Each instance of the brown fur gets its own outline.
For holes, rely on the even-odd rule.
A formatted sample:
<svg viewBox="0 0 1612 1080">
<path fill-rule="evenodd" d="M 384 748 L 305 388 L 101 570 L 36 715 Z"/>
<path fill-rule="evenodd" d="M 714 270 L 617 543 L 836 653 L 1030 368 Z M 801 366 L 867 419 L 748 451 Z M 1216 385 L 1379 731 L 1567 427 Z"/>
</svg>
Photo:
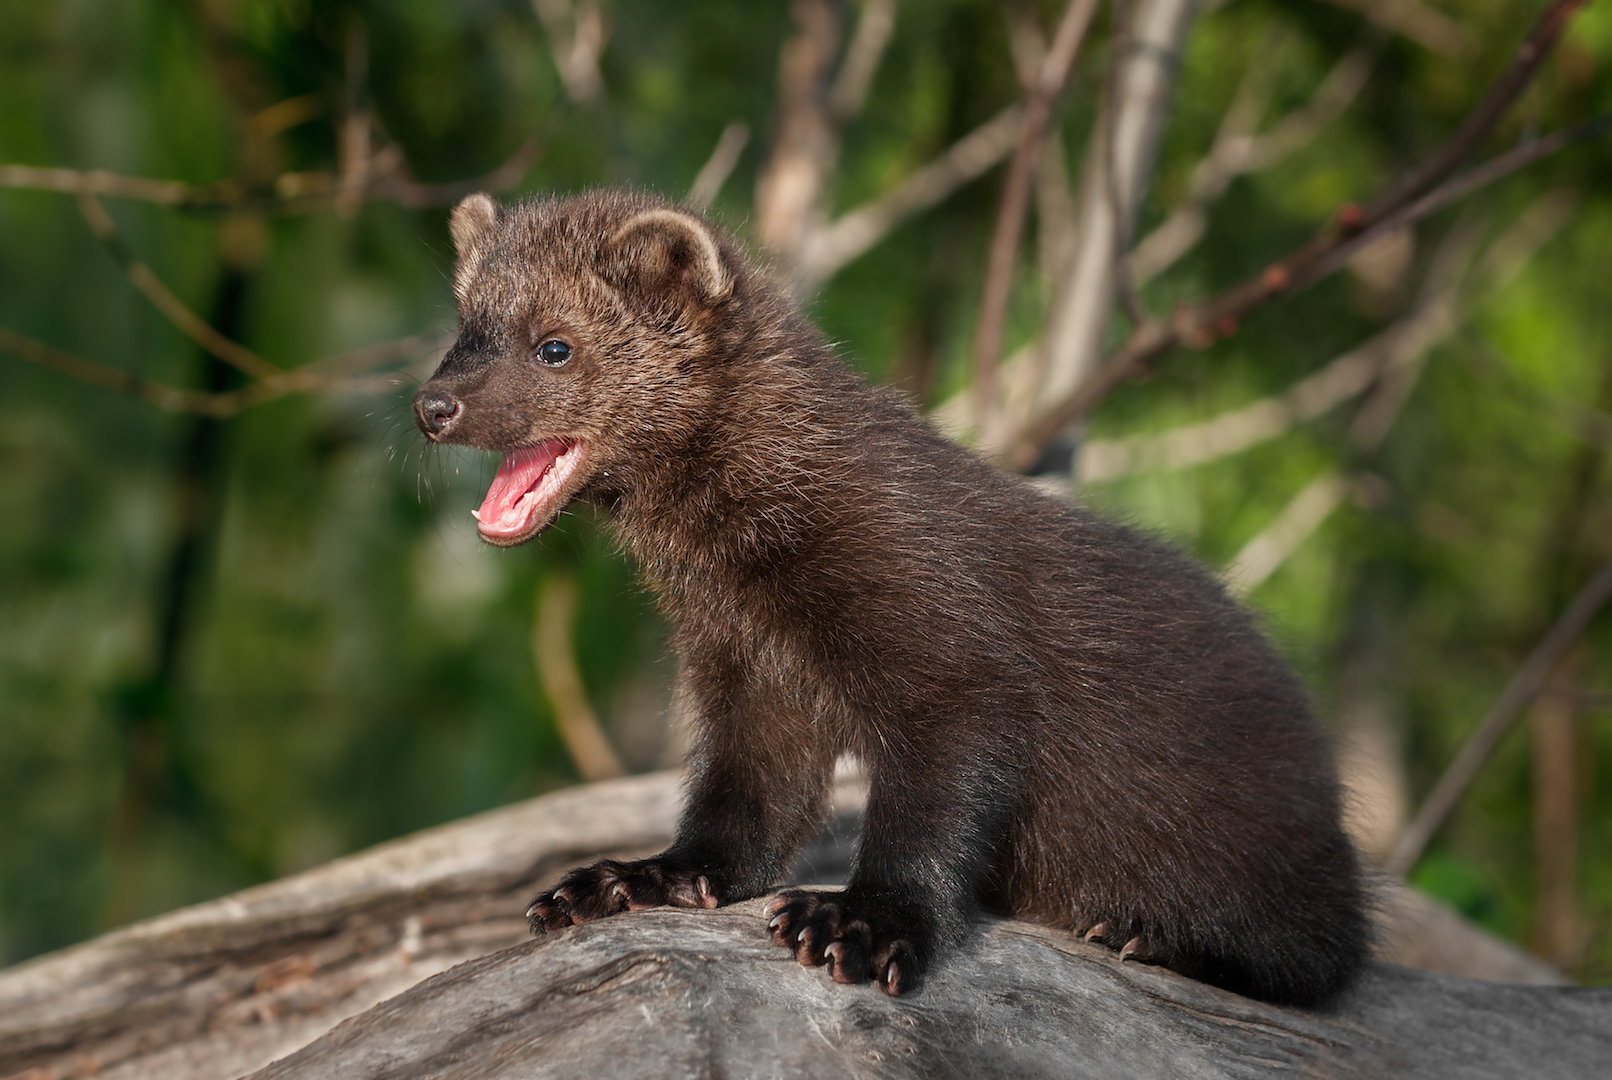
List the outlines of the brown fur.
<svg viewBox="0 0 1612 1080">
<path fill-rule="evenodd" d="M 1205 980 L 1270 1000 L 1309 1004 L 1334 996 L 1364 960 L 1366 939 L 1356 858 L 1340 827 L 1337 782 L 1302 689 L 1238 606 L 1195 565 L 1156 541 L 1039 494 L 933 433 L 898 398 L 855 377 L 729 238 L 689 212 L 643 195 L 603 192 L 503 208 L 474 195 L 453 214 L 463 335 L 415 401 L 421 428 L 435 439 L 506 451 L 561 435 L 585 445 L 587 458 L 533 532 L 576 496 L 603 506 L 669 618 L 698 727 L 679 839 L 658 859 L 582 868 L 532 905 L 535 931 L 661 902 L 708 907 L 766 892 L 819 823 L 833 761 L 847 751 L 866 763 L 872 782 L 856 869 L 844 894 L 789 893 L 775 903 L 774 934 L 808 963 L 830 962 L 836 978 L 904 990 L 964 935 L 978 907 L 1078 930 Z M 574 351 L 558 369 L 534 362 L 533 349 L 558 337 Z"/>
</svg>

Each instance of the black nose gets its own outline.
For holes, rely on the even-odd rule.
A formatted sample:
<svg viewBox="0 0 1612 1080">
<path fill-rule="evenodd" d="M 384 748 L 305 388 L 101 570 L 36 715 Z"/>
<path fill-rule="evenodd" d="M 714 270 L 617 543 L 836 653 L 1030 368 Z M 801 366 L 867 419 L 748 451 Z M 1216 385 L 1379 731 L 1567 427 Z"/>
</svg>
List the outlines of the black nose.
<svg viewBox="0 0 1612 1080">
<path fill-rule="evenodd" d="M 427 437 L 436 439 L 445 437 L 450 434 L 464 410 L 463 402 L 443 389 L 427 385 L 419 391 L 412 402 L 418 427 Z"/>
</svg>

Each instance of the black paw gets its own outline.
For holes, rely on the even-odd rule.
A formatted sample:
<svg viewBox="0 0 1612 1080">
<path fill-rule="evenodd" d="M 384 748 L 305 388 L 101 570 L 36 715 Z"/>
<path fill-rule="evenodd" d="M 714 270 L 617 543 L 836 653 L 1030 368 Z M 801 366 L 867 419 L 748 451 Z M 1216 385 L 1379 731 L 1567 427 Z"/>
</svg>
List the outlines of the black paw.
<svg viewBox="0 0 1612 1080">
<path fill-rule="evenodd" d="M 769 927 L 776 942 L 793 949 L 800 964 L 811 966 L 827 964 L 836 983 L 860 983 L 872 978 L 887 994 L 896 995 L 915 989 L 926 965 L 922 945 L 926 935 L 915 922 L 843 893 L 824 893 L 791 889 L 768 903 L 766 910 L 770 917 Z"/>
<path fill-rule="evenodd" d="M 625 911 L 636 911 L 658 906 L 716 908 L 721 901 L 707 876 L 693 869 L 668 867 L 653 859 L 628 862 L 607 860 L 567 873 L 555 888 L 538 895 L 525 912 L 533 935 L 610 916 Z"/>
</svg>

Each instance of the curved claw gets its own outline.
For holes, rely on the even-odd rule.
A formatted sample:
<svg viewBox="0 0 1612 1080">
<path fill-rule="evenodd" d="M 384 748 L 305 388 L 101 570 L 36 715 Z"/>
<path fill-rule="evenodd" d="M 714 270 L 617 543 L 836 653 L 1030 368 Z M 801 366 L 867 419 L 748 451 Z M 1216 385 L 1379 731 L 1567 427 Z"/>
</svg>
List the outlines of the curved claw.
<svg viewBox="0 0 1612 1080">
<path fill-rule="evenodd" d="M 1122 962 L 1133 958 L 1139 962 L 1146 962 L 1152 960 L 1155 955 L 1150 942 L 1145 934 L 1137 934 L 1127 941 L 1124 946 L 1120 949 L 1119 958 Z"/>
</svg>

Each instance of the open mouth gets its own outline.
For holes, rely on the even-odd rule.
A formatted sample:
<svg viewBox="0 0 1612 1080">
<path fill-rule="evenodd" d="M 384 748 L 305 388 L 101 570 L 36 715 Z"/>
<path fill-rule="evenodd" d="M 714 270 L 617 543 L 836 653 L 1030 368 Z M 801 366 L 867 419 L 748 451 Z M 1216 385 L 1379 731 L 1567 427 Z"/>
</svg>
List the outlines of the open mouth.
<svg viewBox="0 0 1612 1080">
<path fill-rule="evenodd" d="M 556 437 L 535 446 L 515 449 L 506 454 L 480 508 L 471 514 L 477 519 L 479 534 L 489 542 L 502 546 L 511 546 L 529 539 L 554 519 L 569 495 L 570 481 L 584 458 L 584 444 L 576 440 Z"/>
</svg>

